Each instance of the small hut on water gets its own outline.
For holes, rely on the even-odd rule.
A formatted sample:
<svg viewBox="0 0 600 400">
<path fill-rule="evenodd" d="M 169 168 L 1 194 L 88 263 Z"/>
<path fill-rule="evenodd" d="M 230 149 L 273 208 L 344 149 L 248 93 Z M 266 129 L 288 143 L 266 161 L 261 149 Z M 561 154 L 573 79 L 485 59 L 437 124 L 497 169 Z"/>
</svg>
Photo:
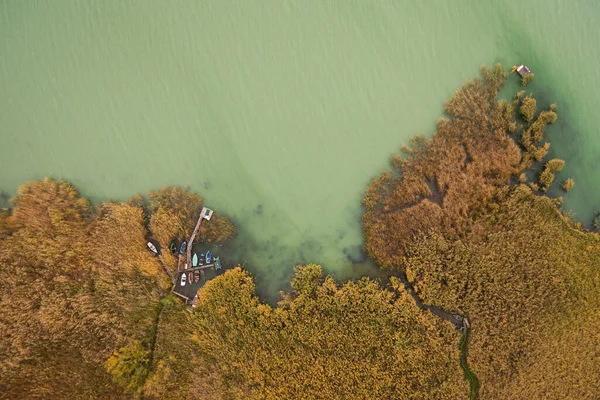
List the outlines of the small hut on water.
<svg viewBox="0 0 600 400">
<path fill-rule="evenodd" d="M 519 76 L 523 77 L 531 73 L 530 69 L 525 65 L 521 65 L 517 68 L 517 72 L 521 75 Z"/>
</svg>

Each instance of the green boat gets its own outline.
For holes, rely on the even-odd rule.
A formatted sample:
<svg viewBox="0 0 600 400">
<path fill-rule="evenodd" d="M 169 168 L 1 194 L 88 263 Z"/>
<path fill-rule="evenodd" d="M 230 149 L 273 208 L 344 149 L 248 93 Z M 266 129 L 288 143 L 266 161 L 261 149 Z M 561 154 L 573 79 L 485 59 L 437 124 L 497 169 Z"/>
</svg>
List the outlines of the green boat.
<svg viewBox="0 0 600 400">
<path fill-rule="evenodd" d="M 196 253 L 194 253 L 192 260 L 192 266 L 195 267 L 198 265 L 198 257 Z"/>
</svg>

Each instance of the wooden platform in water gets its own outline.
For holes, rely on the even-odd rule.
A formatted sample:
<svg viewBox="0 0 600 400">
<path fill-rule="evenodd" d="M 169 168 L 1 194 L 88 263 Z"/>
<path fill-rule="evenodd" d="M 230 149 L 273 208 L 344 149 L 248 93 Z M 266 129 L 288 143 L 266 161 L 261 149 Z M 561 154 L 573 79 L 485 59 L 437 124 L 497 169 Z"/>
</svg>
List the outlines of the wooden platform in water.
<svg viewBox="0 0 600 400">
<path fill-rule="evenodd" d="M 214 263 L 192 267 L 192 258 L 191 254 L 194 241 L 203 219 L 209 220 L 212 217 L 213 211 L 205 207 L 204 206 L 192 233 L 187 243 L 187 245 L 185 257 L 182 257 L 182 254 L 178 254 L 177 269 L 177 273 L 172 277 L 173 281 L 171 292 L 182 298 L 189 304 L 190 298 L 180 293 L 176 290 L 178 287 L 179 279 L 182 273 L 186 274 L 191 272 L 200 271 L 201 279 L 205 280 L 205 274 L 204 270 L 209 269 L 217 270 L 221 268 L 221 266 L 216 267 Z M 185 268 L 186 265 L 190 267 Z"/>
<path fill-rule="evenodd" d="M 201 270 L 209 268 L 215 268 L 215 264 L 211 264 L 202 265 L 198 266 L 189 268 L 191 267 L 189 267 L 180 271 L 188 271 Z"/>
</svg>

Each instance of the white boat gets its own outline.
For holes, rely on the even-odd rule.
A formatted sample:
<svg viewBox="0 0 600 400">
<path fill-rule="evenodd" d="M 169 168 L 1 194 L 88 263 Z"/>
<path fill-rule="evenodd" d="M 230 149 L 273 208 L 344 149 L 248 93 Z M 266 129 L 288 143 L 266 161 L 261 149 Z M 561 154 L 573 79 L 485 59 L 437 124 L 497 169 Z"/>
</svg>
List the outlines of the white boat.
<svg viewBox="0 0 600 400">
<path fill-rule="evenodd" d="M 148 242 L 147 245 L 150 250 L 154 253 L 157 254 L 158 252 L 156 247 L 152 242 Z"/>
<path fill-rule="evenodd" d="M 186 282 L 186 275 L 184 272 L 181 277 L 181 286 L 185 286 Z"/>
</svg>

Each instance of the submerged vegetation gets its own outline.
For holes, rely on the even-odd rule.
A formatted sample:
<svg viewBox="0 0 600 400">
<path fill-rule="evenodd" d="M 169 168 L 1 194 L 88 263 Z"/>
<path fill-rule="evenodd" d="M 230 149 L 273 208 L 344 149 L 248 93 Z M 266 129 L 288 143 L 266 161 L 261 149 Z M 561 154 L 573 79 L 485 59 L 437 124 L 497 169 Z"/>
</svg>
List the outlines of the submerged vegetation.
<svg viewBox="0 0 600 400">
<path fill-rule="evenodd" d="M 556 207 L 561 201 L 543 195 L 565 163 L 557 158 L 546 162 L 537 183 L 527 183 L 528 170 L 547 155 L 550 144 L 543 141 L 546 128 L 558 118 L 556 104 L 537 113 L 537 100 L 521 91 L 511 100 L 497 100 L 508 74 L 499 66 L 482 69 L 481 77 L 463 85 L 446 104 L 446 115 L 439 120 L 434 137 L 417 136 L 391 160 L 392 169 L 372 181 L 363 198 L 365 250 L 381 267 L 401 276 L 383 284 L 366 278 L 340 283 L 325 275 L 317 264 L 298 267 L 287 291 L 275 308 L 256 297 L 254 279 L 240 267 L 228 271 L 203 285 L 194 311 L 168 293 L 172 283 L 167 273 L 176 269 L 177 259 L 165 250 L 159 260 L 145 248 L 150 237 L 163 249 L 189 235 L 203 199 L 183 188 L 169 187 L 120 203 L 108 202 L 93 208 L 70 184 L 47 179 L 22 185 L 13 201 L 14 209 L 0 212 L 0 381 L 6 398 L 284 399 L 335 398 L 457 399 L 466 397 L 487 399 L 600 398 L 600 317 L 600 235 L 583 231 Z M 236 232 L 229 218 L 217 214 L 199 229 L 199 240 L 209 244 L 224 242 Z M 463 334 L 444 316 L 452 314 L 469 317 Z M 562 184 L 566 192 L 574 185 L 570 178 Z"/>
</svg>

